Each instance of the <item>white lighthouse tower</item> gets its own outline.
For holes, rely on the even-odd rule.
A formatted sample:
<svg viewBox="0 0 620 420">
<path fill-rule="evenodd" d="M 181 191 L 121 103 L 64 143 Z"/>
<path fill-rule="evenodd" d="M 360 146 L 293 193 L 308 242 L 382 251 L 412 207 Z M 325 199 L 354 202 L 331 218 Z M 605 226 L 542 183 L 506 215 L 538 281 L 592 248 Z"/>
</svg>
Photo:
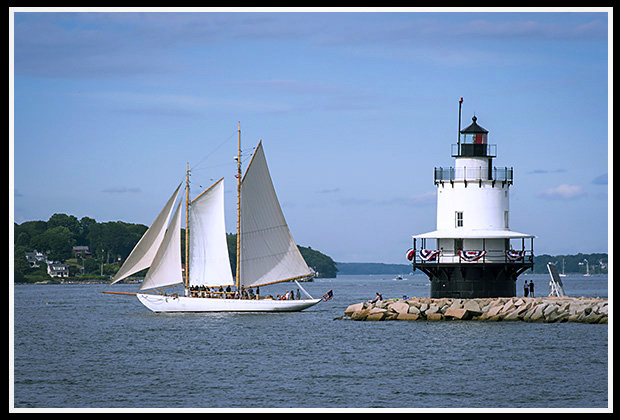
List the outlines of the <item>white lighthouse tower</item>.
<svg viewBox="0 0 620 420">
<path fill-rule="evenodd" d="M 431 298 L 452 297 L 469 298 L 515 296 L 517 277 L 526 270 L 533 267 L 533 235 L 510 231 L 509 189 L 513 182 L 513 167 L 493 167 L 493 160 L 496 156 L 497 145 L 487 143 L 488 131 L 479 125 L 475 115 L 470 126 L 460 130 L 460 119 L 461 99 L 459 103 L 459 138 L 457 143 L 452 145 L 452 155 L 455 159 L 454 166 L 434 168 L 434 182 L 437 188 L 437 227 L 434 231 L 413 236 L 413 247 L 407 255 L 412 262 L 414 271 L 419 269 L 429 276 L 431 283 Z"/>
</svg>

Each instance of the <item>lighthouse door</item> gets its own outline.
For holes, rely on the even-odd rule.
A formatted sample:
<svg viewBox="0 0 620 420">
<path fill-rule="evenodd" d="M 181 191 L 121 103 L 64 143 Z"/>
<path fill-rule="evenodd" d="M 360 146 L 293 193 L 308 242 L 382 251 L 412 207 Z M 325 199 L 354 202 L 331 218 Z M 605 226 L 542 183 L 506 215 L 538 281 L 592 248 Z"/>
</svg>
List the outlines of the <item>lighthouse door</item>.
<svg viewBox="0 0 620 420">
<path fill-rule="evenodd" d="M 455 238 L 454 241 L 454 254 L 457 255 L 458 255 L 458 251 L 462 251 L 463 249 L 463 239 L 461 238 Z"/>
</svg>

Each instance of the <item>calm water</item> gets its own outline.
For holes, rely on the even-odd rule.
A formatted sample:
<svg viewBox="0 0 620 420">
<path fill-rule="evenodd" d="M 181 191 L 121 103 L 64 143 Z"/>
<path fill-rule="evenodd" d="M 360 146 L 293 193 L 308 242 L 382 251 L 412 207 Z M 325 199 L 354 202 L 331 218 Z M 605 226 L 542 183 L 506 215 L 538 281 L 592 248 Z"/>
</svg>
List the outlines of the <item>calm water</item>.
<svg viewBox="0 0 620 420">
<path fill-rule="evenodd" d="M 103 285 L 15 285 L 14 289 L 14 406 L 18 408 L 81 407 L 109 408 L 148 407 L 487 407 L 608 407 L 608 325 L 560 324 L 532 324 L 520 322 L 361 322 L 335 320 L 349 304 L 372 298 L 377 290 L 385 297 L 429 296 L 428 280 L 421 274 L 397 281 L 390 276 L 345 276 L 302 284 L 312 295 L 319 296 L 333 288 L 335 297 L 301 313 L 274 314 L 153 314 L 132 296 L 102 295 Z M 607 276 L 570 276 L 564 279 L 565 291 L 571 296 L 607 297 Z M 538 296 L 547 288 L 548 276 L 534 275 L 520 278 L 534 279 Z M 280 293 L 297 285 L 284 284 L 269 287 L 270 293 Z M 135 291 L 136 285 L 124 285 L 115 290 Z"/>
</svg>

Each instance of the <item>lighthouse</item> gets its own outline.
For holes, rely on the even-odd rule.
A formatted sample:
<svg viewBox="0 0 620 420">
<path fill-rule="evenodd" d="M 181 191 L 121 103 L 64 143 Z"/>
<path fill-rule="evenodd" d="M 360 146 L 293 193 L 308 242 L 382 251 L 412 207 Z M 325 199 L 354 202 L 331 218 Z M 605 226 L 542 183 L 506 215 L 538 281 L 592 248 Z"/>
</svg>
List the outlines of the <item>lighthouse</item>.
<svg viewBox="0 0 620 420">
<path fill-rule="evenodd" d="M 514 179 L 514 168 L 494 166 L 494 160 L 497 156 L 497 145 L 488 143 L 489 131 L 482 127 L 474 114 L 471 124 L 460 130 L 461 97 L 459 104 L 459 130 L 457 143 L 451 145 L 451 154 L 454 159 L 454 165 L 449 167 L 434 167 L 434 183 L 437 189 L 437 218 L 435 231 L 414 235 L 411 248 L 406 255 L 412 262 L 413 270 L 419 269 L 430 278 L 430 297 L 435 298 L 449 297 L 458 298 L 509 297 L 516 296 L 516 281 L 519 275 L 533 267 L 533 249 L 535 236 L 510 230 L 509 191 Z"/>
</svg>

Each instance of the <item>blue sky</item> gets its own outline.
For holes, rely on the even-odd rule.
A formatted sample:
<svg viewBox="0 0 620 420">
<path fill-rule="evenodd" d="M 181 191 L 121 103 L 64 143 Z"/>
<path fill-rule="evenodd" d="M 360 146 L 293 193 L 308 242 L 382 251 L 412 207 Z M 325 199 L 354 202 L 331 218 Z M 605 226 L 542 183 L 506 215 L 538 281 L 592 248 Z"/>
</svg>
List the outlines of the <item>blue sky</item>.
<svg viewBox="0 0 620 420">
<path fill-rule="evenodd" d="M 449 147 L 457 138 L 459 97 L 463 97 L 463 127 L 475 112 L 479 124 L 489 130 L 489 143 L 497 144 L 496 166 L 514 167 L 515 182 L 510 191 L 511 230 L 536 234 L 535 253 L 606 252 L 608 247 L 609 110 L 608 13 L 599 9 L 583 12 L 424 12 L 413 9 L 403 12 L 215 12 L 208 9 L 190 13 L 66 12 L 43 13 L 14 8 L 13 188 L 14 221 L 47 220 L 53 213 L 65 213 L 101 221 L 120 220 L 149 225 L 183 177 L 187 161 L 192 169 L 192 196 L 225 175 L 227 231 L 235 231 L 235 164 L 237 124 L 240 120 L 245 158 L 261 138 L 277 192 L 296 243 L 323 251 L 338 261 L 405 263 L 404 253 L 411 245 L 411 235 L 435 229 L 436 189 L 433 183 L 433 167 L 453 165 Z"/>
</svg>

